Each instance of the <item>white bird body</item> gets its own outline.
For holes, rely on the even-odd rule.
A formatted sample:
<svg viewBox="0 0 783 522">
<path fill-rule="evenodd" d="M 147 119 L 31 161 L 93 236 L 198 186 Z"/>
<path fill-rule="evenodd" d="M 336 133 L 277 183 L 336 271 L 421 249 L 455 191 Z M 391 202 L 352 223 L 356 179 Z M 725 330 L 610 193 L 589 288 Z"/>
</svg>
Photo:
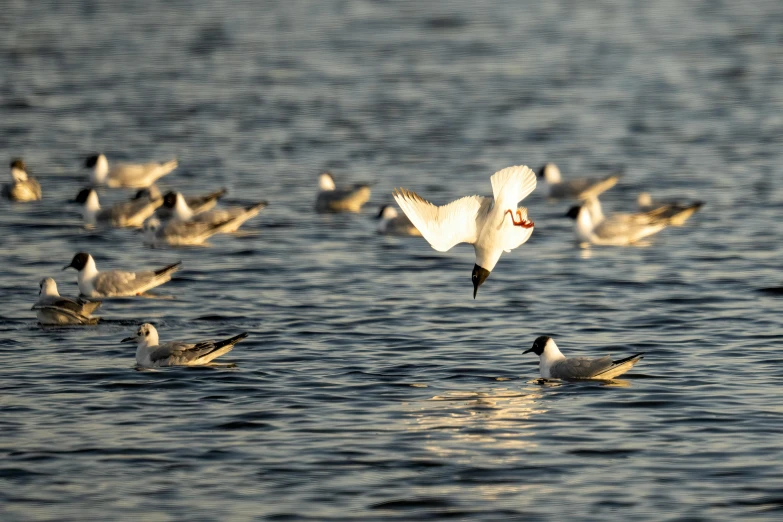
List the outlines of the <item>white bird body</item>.
<svg viewBox="0 0 783 522">
<path fill-rule="evenodd" d="M 567 359 L 560 351 L 554 340 L 546 336 L 540 336 L 534 342 L 533 346 L 523 353 L 533 352 L 539 356 L 539 369 L 541 377 L 545 379 L 598 379 L 602 380 L 611 379 L 625 373 L 639 361 L 643 358 L 643 352 L 614 362 L 610 356 L 598 358 L 576 357 Z"/>
<path fill-rule="evenodd" d="M 87 158 L 85 167 L 92 169 L 90 175 L 91 182 L 95 185 L 105 185 L 112 188 L 146 188 L 153 184 L 159 179 L 177 168 L 178 164 L 176 159 L 163 163 L 152 162 L 144 164 L 120 163 L 110 168 L 107 158 L 103 153 Z"/>
<path fill-rule="evenodd" d="M 225 340 L 216 342 L 210 341 L 205 341 L 197 343 L 188 343 L 176 341 L 160 344 L 157 330 L 149 322 L 141 325 L 134 336 L 123 339 L 122 342 L 137 342 L 136 359 L 137 365 L 149 368 L 176 366 L 186 366 L 203 365 L 228 352 L 239 342 L 249 336 L 246 332 Z"/>
<path fill-rule="evenodd" d="M 3 185 L 2 190 L 2 196 L 12 201 L 21 202 L 35 201 L 40 200 L 42 196 L 40 184 L 33 178 L 28 175 L 24 162 L 20 159 L 16 159 L 11 162 L 10 166 L 12 183 Z"/>
<path fill-rule="evenodd" d="M 87 297 L 99 298 L 137 296 L 170 280 L 172 273 L 179 269 L 181 262 L 174 263 L 158 270 L 152 271 L 131 272 L 125 271 L 111 271 L 99 272 L 92 256 L 86 253 L 77 253 L 70 264 L 62 269 L 75 268 L 78 272 L 77 278 L 80 294 Z"/>
<path fill-rule="evenodd" d="M 51 278 L 44 278 L 40 283 L 39 299 L 31 309 L 36 311 L 39 322 L 43 325 L 88 325 L 97 324 L 99 317 L 92 317 L 91 313 L 101 305 L 101 301 L 88 301 L 80 298 L 74 299 L 59 294 L 55 280 Z"/>
<path fill-rule="evenodd" d="M 214 227 L 221 227 L 218 232 L 225 233 L 235 232 L 243 224 L 248 220 L 258 215 L 261 210 L 266 207 L 267 203 L 263 201 L 247 207 L 236 207 L 225 209 L 216 209 L 197 214 L 190 208 L 182 194 L 177 192 L 169 192 L 164 198 L 164 205 L 172 211 L 172 221 L 201 223 Z"/>
<path fill-rule="evenodd" d="M 538 177 L 542 178 L 548 187 L 548 197 L 554 199 L 565 199 L 584 200 L 592 197 L 596 197 L 607 190 L 613 187 L 618 181 L 620 176 L 615 174 L 600 178 L 579 178 L 568 180 L 563 180 L 559 169 L 555 163 L 547 163 L 539 170 Z"/>
<path fill-rule="evenodd" d="M 668 225 L 668 218 L 660 217 L 653 213 L 625 214 L 614 214 L 607 217 L 603 214 L 599 201 L 595 198 L 590 198 L 580 206 L 572 207 L 566 215 L 576 220 L 575 233 L 578 242 L 583 246 L 596 245 L 619 246 L 626 246 L 636 243 L 642 239 L 661 231 Z"/>
<path fill-rule="evenodd" d="M 96 191 L 92 188 L 83 190 L 77 195 L 76 202 L 82 203 L 82 214 L 87 227 L 94 227 L 100 224 L 105 224 L 117 227 L 141 227 L 145 220 L 151 216 L 163 203 L 162 199 L 153 200 L 145 198 L 134 199 L 116 204 L 108 208 L 102 209 Z"/>
<path fill-rule="evenodd" d="M 509 252 L 526 242 L 533 232 L 534 224 L 528 220 L 527 209 L 523 207 L 517 208 L 517 204 L 531 193 L 536 187 L 536 176 L 527 166 L 514 166 L 499 171 L 490 178 L 494 198 L 478 196 L 467 196 L 440 207 L 432 204 L 407 189 L 395 190 L 394 197 L 399 206 L 434 249 L 445 253 L 458 243 L 471 243 L 474 247 L 476 262 L 473 273 L 474 299 L 478 288 L 489 275 L 504 251 Z"/>
<path fill-rule="evenodd" d="M 324 172 L 319 177 L 319 192 L 316 201 L 315 207 L 317 212 L 360 212 L 362 206 L 369 200 L 371 193 L 369 186 L 366 184 L 356 184 L 352 186 L 342 187 L 337 187 L 331 174 Z"/>
</svg>

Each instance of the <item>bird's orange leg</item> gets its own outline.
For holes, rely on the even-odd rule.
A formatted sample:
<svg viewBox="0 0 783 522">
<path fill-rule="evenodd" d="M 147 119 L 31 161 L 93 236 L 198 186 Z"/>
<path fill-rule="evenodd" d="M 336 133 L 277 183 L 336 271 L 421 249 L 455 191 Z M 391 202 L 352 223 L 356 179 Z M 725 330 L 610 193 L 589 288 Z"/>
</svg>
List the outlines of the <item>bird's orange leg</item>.
<svg viewBox="0 0 783 522">
<path fill-rule="evenodd" d="M 510 209 L 505 212 L 511 215 L 512 222 L 514 226 L 519 226 L 523 228 L 529 229 L 534 227 L 534 222 L 527 220 L 522 218 L 522 211 L 519 209 L 516 210 L 516 215 L 520 221 L 516 221 L 514 218 L 514 212 Z"/>
</svg>

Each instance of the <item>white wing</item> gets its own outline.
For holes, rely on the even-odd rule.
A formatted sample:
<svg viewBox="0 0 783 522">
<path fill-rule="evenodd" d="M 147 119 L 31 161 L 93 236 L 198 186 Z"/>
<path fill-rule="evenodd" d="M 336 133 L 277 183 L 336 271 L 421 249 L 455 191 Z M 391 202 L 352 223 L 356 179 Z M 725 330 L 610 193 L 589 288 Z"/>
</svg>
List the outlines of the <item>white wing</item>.
<svg viewBox="0 0 783 522">
<path fill-rule="evenodd" d="M 507 207 L 515 209 L 518 203 L 530 194 L 536 187 L 536 175 L 531 169 L 524 165 L 522 166 L 515 166 L 506 168 L 494 174 L 490 179 L 496 204 L 502 207 Z"/>
<path fill-rule="evenodd" d="M 475 243 L 477 239 L 477 227 L 476 220 L 482 207 L 488 209 L 491 204 L 491 199 L 479 196 L 468 196 L 439 207 L 423 199 L 413 192 L 401 188 L 394 191 L 393 196 L 400 207 L 414 225 L 435 250 L 444 252 L 449 250 L 458 243 Z"/>
<path fill-rule="evenodd" d="M 516 226 L 511 226 L 504 231 L 503 250 L 508 253 L 525 243 L 532 235 L 534 228 L 535 227 L 527 228 Z M 528 220 L 527 209 L 523 207 L 520 207 L 521 212 L 521 218 L 524 220 Z M 504 215 L 504 219 L 509 220 L 511 219 L 509 217 Z M 514 219 L 520 218 L 514 213 Z"/>
</svg>

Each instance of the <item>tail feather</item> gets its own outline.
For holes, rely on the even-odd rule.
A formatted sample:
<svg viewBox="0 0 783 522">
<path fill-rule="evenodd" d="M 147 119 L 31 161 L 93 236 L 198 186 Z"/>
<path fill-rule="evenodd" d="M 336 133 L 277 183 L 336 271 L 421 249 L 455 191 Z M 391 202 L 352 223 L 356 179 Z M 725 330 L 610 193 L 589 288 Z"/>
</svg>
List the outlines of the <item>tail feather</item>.
<svg viewBox="0 0 783 522">
<path fill-rule="evenodd" d="M 220 349 L 226 346 L 232 346 L 243 340 L 249 336 L 249 332 L 244 332 L 228 339 L 221 341 L 215 342 L 215 351 Z"/>
<path fill-rule="evenodd" d="M 639 361 L 643 358 L 644 353 L 639 353 L 613 362 L 611 366 L 604 371 L 594 376 L 593 378 L 604 379 L 610 379 L 616 377 L 625 373 Z"/>
</svg>

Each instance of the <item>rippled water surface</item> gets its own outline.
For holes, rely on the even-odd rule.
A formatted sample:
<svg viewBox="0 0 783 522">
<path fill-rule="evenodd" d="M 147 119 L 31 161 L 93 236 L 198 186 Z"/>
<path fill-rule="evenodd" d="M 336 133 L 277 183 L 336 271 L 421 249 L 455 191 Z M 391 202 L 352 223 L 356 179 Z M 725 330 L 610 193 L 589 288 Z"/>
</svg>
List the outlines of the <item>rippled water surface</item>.
<svg viewBox="0 0 783 522">
<path fill-rule="evenodd" d="M 10 0 L 0 11 L 0 143 L 5 161 L 21 155 L 44 186 L 42 203 L 0 205 L 2 316 L 0 320 L 0 519 L 5 520 L 584 520 L 779 520 L 783 518 L 781 296 L 768 288 L 781 286 L 783 179 L 783 7 L 780 2 L 581 2 L 187 1 L 90 2 Z M 442 204 L 465 194 L 490 193 L 489 175 L 505 166 L 556 161 L 566 177 L 624 170 L 624 178 L 604 199 L 607 210 L 630 210 L 641 189 L 660 197 L 700 198 L 708 204 L 683 227 L 665 230 L 643 248 L 581 250 L 575 246 L 566 204 L 547 201 L 540 189 L 525 201 L 537 226 L 531 241 L 502 258 L 474 302 L 471 291 L 472 248 L 462 245 L 441 255 L 419 238 L 382 238 L 371 218 L 397 185 Z M 179 159 L 180 167 L 161 184 L 193 195 L 227 186 L 230 205 L 267 199 L 271 204 L 237 236 L 217 237 L 210 248 L 150 250 L 132 230 L 83 230 L 77 209 L 64 203 L 84 186 L 83 157 L 97 150 L 116 160 Z M 75 273 L 59 271 L 80 249 L 94 254 L 99 268 L 159 267 L 181 258 L 184 268 L 157 292 L 173 299 L 121 299 L 105 302 L 98 327 L 41 329 L 31 311 L 40 277 L 55 276 L 63 294 L 76 294 Z M 231 366 L 135 371 L 133 348 L 118 342 L 144 320 L 156 324 L 163 340 L 217 338 L 248 330 L 251 336 L 221 360 Z M 536 358 L 523 352 L 542 334 L 553 335 L 566 355 L 648 354 L 620 383 L 539 384 Z M 328 168 L 343 182 L 373 182 L 372 203 L 359 215 L 313 215 L 317 173 Z M 104 202 L 120 201 L 128 192 L 101 191 Z"/>
</svg>

